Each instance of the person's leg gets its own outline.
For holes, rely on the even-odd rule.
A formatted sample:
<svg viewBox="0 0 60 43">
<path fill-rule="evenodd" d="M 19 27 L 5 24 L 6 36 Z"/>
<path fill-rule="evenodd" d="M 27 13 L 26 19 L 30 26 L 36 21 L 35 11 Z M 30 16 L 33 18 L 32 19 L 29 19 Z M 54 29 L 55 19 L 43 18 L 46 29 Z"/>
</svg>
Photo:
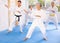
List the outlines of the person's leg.
<svg viewBox="0 0 60 43">
<path fill-rule="evenodd" d="M 43 23 L 44 22 L 40 20 L 38 24 L 39 27 L 41 32 L 42 33 L 45 40 L 47 40 L 46 33 L 46 29 Z"/>
<path fill-rule="evenodd" d="M 28 13 L 26 16 L 26 25 L 28 25 L 29 19 Z"/>
<path fill-rule="evenodd" d="M 23 29 L 25 26 L 26 25 L 25 16 L 21 16 L 20 19 L 19 23 L 20 27 L 20 32 L 23 32 Z"/>
<path fill-rule="evenodd" d="M 30 28 L 29 29 L 27 34 L 25 38 L 24 37 L 24 41 L 30 38 L 31 38 L 31 36 L 35 28 L 35 26 L 38 24 L 34 21 L 36 20 L 34 20 Z"/>
<path fill-rule="evenodd" d="M 57 30 L 58 28 L 58 20 L 56 16 L 55 16 L 53 20 L 54 23 L 56 27 Z"/>
<path fill-rule="evenodd" d="M 14 26 L 15 26 L 15 20 L 16 22 L 15 16 L 12 15 L 10 19 L 10 24 L 8 28 L 8 32 L 11 32 L 12 31 Z"/>
<path fill-rule="evenodd" d="M 15 23 L 13 22 L 11 22 L 9 28 L 8 27 L 8 32 L 12 31 L 14 26 L 15 26 Z"/>
<path fill-rule="evenodd" d="M 46 29 L 48 25 L 50 20 L 50 16 L 49 16 L 46 21 L 45 24 Z"/>
</svg>

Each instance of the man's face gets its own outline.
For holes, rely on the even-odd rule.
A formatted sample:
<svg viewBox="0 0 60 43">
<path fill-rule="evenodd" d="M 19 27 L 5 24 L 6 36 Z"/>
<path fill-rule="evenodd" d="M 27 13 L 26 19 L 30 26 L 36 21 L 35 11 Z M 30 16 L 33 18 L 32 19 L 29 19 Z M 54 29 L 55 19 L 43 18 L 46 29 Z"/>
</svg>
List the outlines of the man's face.
<svg viewBox="0 0 60 43">
<path fill-rule="evenodd" d="M 21 6 L 21 4 L 22 3 L 18 2 L 18 6 Z"/>
<path fill-rule="evenodd" d="M 36 4 L 36 8 L 39 9 L 40 9 L 40 4 Z"/>
<path fill-rule="evenodd" d="M 53 3 L 52 1 L 51 6 L 54 7 L 54 2 Z"/>
<path fill-rule="evenodd" d="M 32 9 L 32 6 L 30 6 L 30 9 Z"/>
</svg>

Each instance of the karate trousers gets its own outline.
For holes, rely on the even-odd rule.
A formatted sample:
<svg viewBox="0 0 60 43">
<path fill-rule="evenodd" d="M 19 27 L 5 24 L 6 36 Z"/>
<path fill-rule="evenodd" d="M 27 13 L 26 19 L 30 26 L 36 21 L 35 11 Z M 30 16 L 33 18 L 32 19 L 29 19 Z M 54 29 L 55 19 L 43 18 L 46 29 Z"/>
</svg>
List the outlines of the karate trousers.
<svg viewBox="0 0 60 43">
<path fill-rule="evenodd" d="M 12 31 L 14 29 L 12 28 L 16 26 L 15 23 L 16 25 L 16 20 L 18 20 L 18 19 L 15 15 L 11 15 L 11 19 L 9 29 L 8 30 Z M 19 20 L 18 25 L 20 25 L 20 31 L 23 31 L 23 29 L 25 25 L 25 15 L 22 15 L 20 18 L 20 22 Z"/>
<path fill-rule="evenodd" d="M 34 19 L 31 26 L 28 31 L 27 35 L 26 36 L 27 38 L 31 38 L 31 36 L 36 26 L 38 26 L 39 27 L 41 32 L 43 35 L 44 37 L 46 34 L 46 30 L 42 20 L 40 19 Z"/>
<path fill-rule="evenodd" d="M 49 15 L 47 20 L 46 21 L 45 27 L 46 25 L 46 28 L 49 22 L 50 21 L 52 21 L 55 25 L 57 29 L 58 27 L 58 21 L 56 13 L 55 16 L 51 16 Z"/>
</svg>

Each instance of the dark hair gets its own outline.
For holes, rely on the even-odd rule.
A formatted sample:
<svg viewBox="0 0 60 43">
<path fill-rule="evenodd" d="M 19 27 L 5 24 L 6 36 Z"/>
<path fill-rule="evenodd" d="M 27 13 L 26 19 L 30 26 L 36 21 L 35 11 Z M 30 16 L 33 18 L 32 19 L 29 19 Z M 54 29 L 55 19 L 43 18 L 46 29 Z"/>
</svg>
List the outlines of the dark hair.
<svg viewBox="0 0 60 43">
<path fill-rule="evenodd" d="M 29 5 L 29 9 L 31 6 L 33 5 Z"/>
<path fill-rule="evenodd" d="M 40 7 L 42 7 L 42 4 L 40 2 Z"/>
<path fill-rule="evenodd" d="M 19 0 L 17 1 L 21 3 L 21 0 Z"/>
</svg>

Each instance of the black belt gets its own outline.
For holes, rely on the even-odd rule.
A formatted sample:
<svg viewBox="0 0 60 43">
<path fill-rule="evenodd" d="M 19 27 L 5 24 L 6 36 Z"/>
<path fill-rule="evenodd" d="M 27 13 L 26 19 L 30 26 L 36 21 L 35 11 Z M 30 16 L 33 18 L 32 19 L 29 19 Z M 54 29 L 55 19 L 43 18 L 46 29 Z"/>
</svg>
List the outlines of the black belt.
<svg viewBox="0 0 60 43">
<path fill-rule="evenodd" d="M 20 21 L 20 17 L 23 15 L 16 15 L 14 16 L 18 17 L 18 21 Z"/>
</svg>

